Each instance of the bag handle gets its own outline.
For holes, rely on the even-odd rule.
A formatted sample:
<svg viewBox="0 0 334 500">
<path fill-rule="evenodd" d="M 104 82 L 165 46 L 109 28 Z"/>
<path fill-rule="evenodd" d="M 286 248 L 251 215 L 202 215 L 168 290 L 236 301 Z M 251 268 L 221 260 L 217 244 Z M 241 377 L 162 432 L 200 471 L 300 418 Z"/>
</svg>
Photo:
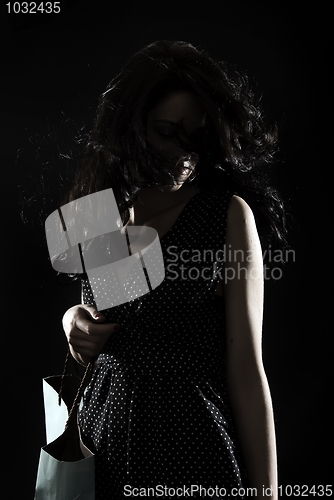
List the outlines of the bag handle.
<svg viewBox="0 0 334 500">
<path fill-rule="evenodd" d="M 65 425 L 65 430 L 67 429 L 74 414 L 75 416 L 78 408 L 85 389 L 88 384 L 86 384 L 86 381 L 90 379 L 94 365 L 95 360 L 91 360 L 88 364 L 85 371 L 83 376 L 79 387 L 71 409 L 69 413 L 68 418 Z"/>
<path fill-rule="evenodd" d="M 77 393 L 75 397 L 71 408 L 69 412 L 67 420 L 65 426 L 65 430 L 67 429 L 71 421 L 76 414 L 76 411 L 78 408 L 85 389 L 91 377 L 95 361 L 93 358 L 88 364 L 82 377 Z M 63 372 L 61 379 L 60 389 L 58 395 L 58 405 L 62 404 L 61 403 L 61 395 L 63 390 L 65 377 L 67 372 L 68 361 L 71 355 L 68 347 L 68 351 L 65 360 Z M 76 368 L 77 373 L 78 375 L 78 371 Z"/>
</svg>

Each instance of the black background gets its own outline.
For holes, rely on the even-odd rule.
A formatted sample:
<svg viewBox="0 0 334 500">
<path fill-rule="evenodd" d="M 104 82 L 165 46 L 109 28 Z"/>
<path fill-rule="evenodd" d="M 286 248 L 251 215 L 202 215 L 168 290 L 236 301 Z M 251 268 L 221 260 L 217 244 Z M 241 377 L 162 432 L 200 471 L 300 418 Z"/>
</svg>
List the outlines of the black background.
<svg viewBox="0 0 334 500">
<path fill-rule="evenodd" d="M 329 452 L 332 448 L 331 433 L 332 411 L 330 403 L 332 348 L 331 336 L 332 272 L 332 152 L 330 58 L 331 11 L 325 3 L 235 1 L 207 0 L 203 2 L 175 1 L 141 1 L 103 2 L 87 0 L 62 0 L 60 14 L 7 14 L 6 1 L 1 7 L 1 145 L 2 257 L 2 383 L 1 400 L 3 429 L 1 499 L 32 499 L 40 449 L 44 442 L 44 421 L 41 378 L 61 371 L 66 351 L 65 337 L 62 332 L 61 319 L 65 310 L 80 301 L 78 287 L 59 283 L 49 263 L 43 228 L 45 219 L 56 207 L 61 191 L 61 179 L 66 173 L 66 163 L 57 160 L 58 149 L 69 144 L 73 130 L 72 121 L 90 126 L 100 93 L 133 52 L 158 38 L 186 40 L 235 65 L 259 83 L 268 120 L 278 124 L 280 132 L 280 149 L 275 177 L 286 203 L 290 230 L 289 241 L 296 258 L 290 257 L 282 278 L 266 291 L 263 346 L 265 366 L 271 387 L 276 423 L 280 485 L 311 485 L 331 484 Z M 29 224 L 24 226 L 20 218 L 23 199 Z"/>
</svg>

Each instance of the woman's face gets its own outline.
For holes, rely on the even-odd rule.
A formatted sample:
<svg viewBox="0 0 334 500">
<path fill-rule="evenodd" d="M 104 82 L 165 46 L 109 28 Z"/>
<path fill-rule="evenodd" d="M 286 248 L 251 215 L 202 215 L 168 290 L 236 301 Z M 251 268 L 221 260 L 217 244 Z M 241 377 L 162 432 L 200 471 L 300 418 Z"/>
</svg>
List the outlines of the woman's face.
<svg viewBox="0 0 334 500">
<path fill-rule="evenodd" d="M 170 167 L 177 180 L 178 184 L 183 184 L 191 174 L 199 159 L 197 155 L 189 155 L 183 151 L 178 143 L 178 138 L 186 144 L 190 144 L 189 136 L 202 127 L 204 127 L 206 122 L 206 112 L 196 96 L 189 92 L 184 90 L 177 90 L 166 94 L 154 108 L 148 113 L 147 124 L 147 135 L 149 144 Z"/>
</svg>

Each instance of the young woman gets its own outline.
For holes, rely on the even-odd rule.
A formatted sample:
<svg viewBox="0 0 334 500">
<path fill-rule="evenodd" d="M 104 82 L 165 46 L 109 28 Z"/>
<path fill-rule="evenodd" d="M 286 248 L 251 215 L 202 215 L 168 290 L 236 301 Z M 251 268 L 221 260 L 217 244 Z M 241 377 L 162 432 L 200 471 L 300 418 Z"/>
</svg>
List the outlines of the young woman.
<svg viewBox="0 0 334 500">
<path fill-rule="evenodd" d="M 67 201 L 107 188 L 112 188 L 125 226 L 142 225 L 155 228 L 159 235 L 165 263 L 165 278 L 161 285 L 144 296 L 102 312 L 96 310 L 88 279 L 82 278 L 82 303 L 65 312 L 63 323 L 72 354 L 79 363 L 86 364 L 92 358 L 97 358 L 96 366 L 85 396 L 80 418 L 83 439 L 96 456 L 96 498 L 106 500 L 137 496 L 209 496 L 213 498 L 244 498 L 256 492 L 258 498 L 277 498 L 277 479 L 274 422 L 269 388 L 262 361 L 261 346 L 263 303 L 263 262 L 259 235 L 265 239 L 271 235 L 279 245 L 284 235 L 284 214 L 279 197 L 267 180 L 267 170 L 276 142 L 275 132 L 267 128 L 245 78 L 186 42 L 158 41 L 134 55 L 102 95 L 94 127 L 87 145 L 85 160 Z"/>
</svg>

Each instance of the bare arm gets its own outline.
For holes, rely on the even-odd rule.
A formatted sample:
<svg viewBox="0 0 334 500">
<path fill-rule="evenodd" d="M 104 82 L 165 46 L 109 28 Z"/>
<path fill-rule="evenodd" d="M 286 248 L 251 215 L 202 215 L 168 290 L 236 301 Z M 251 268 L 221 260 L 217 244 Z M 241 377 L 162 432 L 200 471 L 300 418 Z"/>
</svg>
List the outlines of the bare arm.
<svg viewBox="0 0 334 500">
<path fill-rule="evenodd" d="M 263 269 L 262 252 L 252 211 L 242 199 L 235 196 L 232 200 L 229 209 L 226 238 L 227 258 L 225 263 L 227 271 L 224 290 L 226 309 L 226 319 L 227 335 L 226 339 L 227 359 L 227 381 L 232 410 L 249 480 L 251 487 L 257 488 L 258 498 L 277 499 L 277 468 L 275 434 L 273 414 L 270 392 L 262 360 L 262 348 L 261 344 L 263 311 Z M 272 496 L 263 495 L 263 488 L 272 488 Z M 235 255 L 233 250 L 242 250 L 243 254 L 238 251 Z"/>
</svg>

